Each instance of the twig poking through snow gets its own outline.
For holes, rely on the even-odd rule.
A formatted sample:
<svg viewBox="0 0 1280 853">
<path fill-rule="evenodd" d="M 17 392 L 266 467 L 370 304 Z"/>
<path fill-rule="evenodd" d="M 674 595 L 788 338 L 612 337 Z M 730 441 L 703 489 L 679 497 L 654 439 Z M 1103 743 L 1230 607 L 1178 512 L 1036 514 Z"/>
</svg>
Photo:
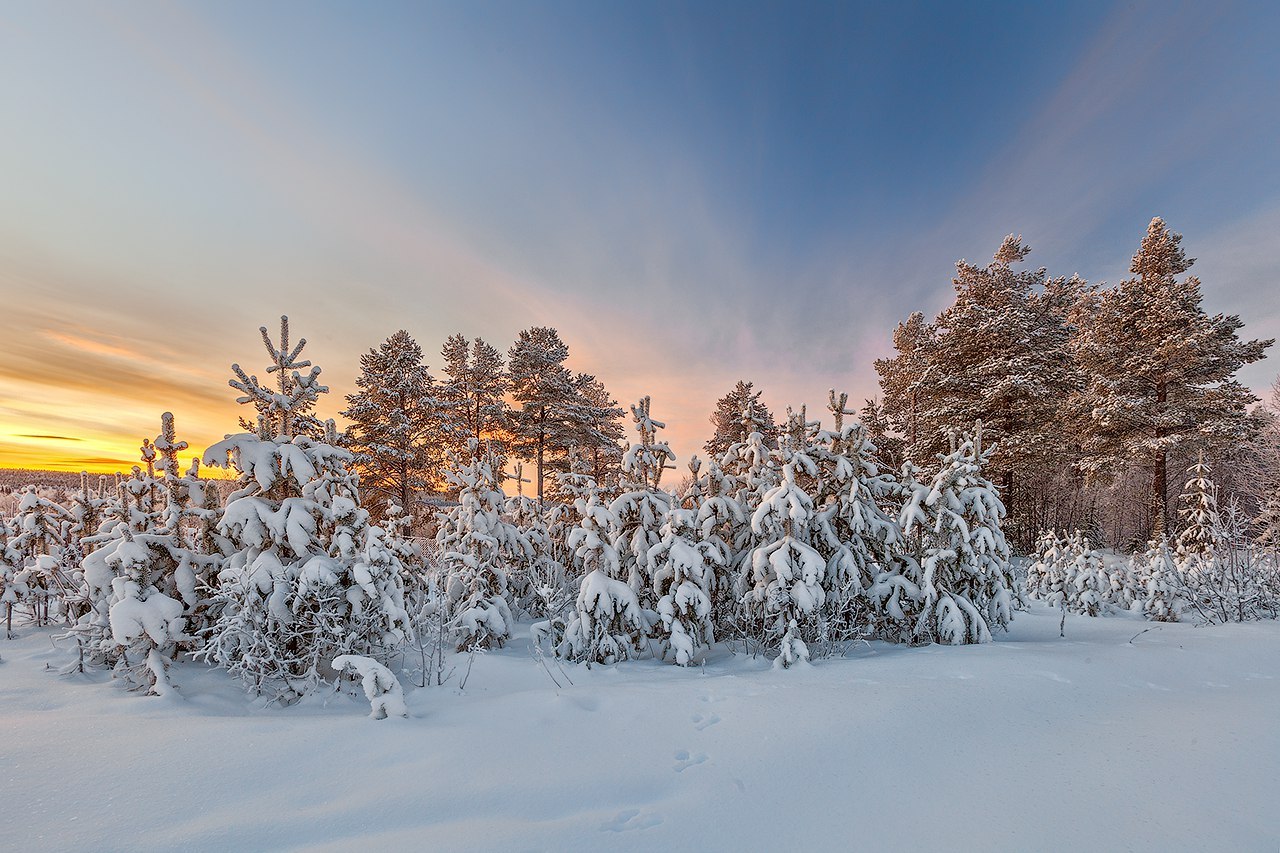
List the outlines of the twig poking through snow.
<svg viewBox="0 0 1280 853">
<path fill-rule="evenodd" d="M 1134 641 L 1141 635 L 1153 630 L 1159 630 L 1161 626 L 1153 626 L 1145 629 L 1139 632 L 1127 642 L 1132 645 Z"/>
</svg>

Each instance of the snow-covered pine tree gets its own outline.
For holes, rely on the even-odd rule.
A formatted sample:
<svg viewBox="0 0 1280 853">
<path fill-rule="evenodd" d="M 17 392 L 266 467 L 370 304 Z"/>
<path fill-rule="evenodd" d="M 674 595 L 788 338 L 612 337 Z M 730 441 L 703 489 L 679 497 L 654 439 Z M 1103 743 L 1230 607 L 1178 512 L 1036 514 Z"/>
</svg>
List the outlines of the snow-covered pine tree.
<svg viewBox="0 0 1280 853">
<path fill-rule="evenodd" d="M 91 485 L 88 474 L 82 471 L 80 488 L 71 494 L 68 510 L 71 517 L 71 524 L 68 530 L 68 543 L 75 543 L 82 557 L 85 552 L 92 549 L 92 545 L 84 540 L 95 535 L 103 519 L 103 508 L 107 502 L 101 494 L 102 489 Z M 103 483 L 106 478 L 100 478 L 99 483 Z"/>
<path fill-rule="evenodd" d="M 777 446 L 778 430 L 771 412 L 761 400 L 762 392 L 754 389 L 754 383 L 740 379 L 733 389 L 718 400 L 710 418 L 714 434 L 703 446 L 709 457 L 718 459 L 736 443 L 745 441 L 752 432 L 760 432 L 767 447 L 772 448 Z"/>
<path fill-rule="evenodd" d="M 213 561 L 192 552 L 185 542 L 183 524 L 188 495 L 181 478 L 176 476 L 177 454 L 188 445 L 177 439 L 172 414 L 164 413 L 156 442 L 144 439 L 140 454 L 147 467 L 145 474 L 135 465 L 134 475 L 118 484 L 126 516 L 83 561 L 76 623 L 68 634 L 77 640 L 81 655 L 74 668 L 79 669 L 84 663 L 112 666 L 115 677 L 134 689 L 144 689 L 153 696 L 170 693 L 169 667 L 194 639 L 188 632 L 188 615 L 199 601 L 195 588 L 197 575 L 207 575 Z M 162 479 L 157 479 L 154 465 L 158 457 Z"/>
<path fill-rule="evenodd" d="M 671 494 L 659 488 L 663 471 L 671 467 L 675 457 L 667 442 L 657 439 L 658 431 L 665 428 L 665 424 L 651 418 L 651 399 L 646 396 L 630 408 L 640 440 L 626 449 L 622 463 L 625 491 L 611 503 L 610 512 L 617 526 L 611 530 L 612 544 L 619 557 L 621 573 L 645 609 L 653 611 L 660 595 L 655 586 L 655 568 L 650 561 L 651 550 L 661 541 L 661 528 L 674 502 Z"/>
<path fill-rule="evenodd" d="M 445 403 L 423 359 L 422 347 L 403 329 L 360 356 L 361 371 L 356 380 L 358 391 L 346 397 L 348 408 L 341 414 L 352 422 L 346 433 L 346 444 L 354 453 L 365 503 L 381 510 L 389 499 L 404 510 L 413 511 L 419 493 L 442 486 L 446 447 L 457 445 L 457 436 L 464 432 L 461 410 Z"/>
<path fill-rule="evenodd" d="M 1116 559 L 1111 562 L 1110 566 L 1105 567 L 1109 590 L 1107 598 L 1114 607 L 1127 611 L 1134 610 L 1143 598 L 1143 592 L 1135 575 L 1133 561 L 1128 559 Z"/>
<path fill-rule="evenodd" d="M 508 580 L 513 602 L 517 609 L 538 616 L 546 616 L 538 588 L 548 583 L 559 587 L 564 581 L 564 568 L 553 555 L 554 548 L 548 519 L 564 507 L 557 502 L 545 513 L 538 510 L 537 501 L 524 494 L 524 486 L 531 481 L 524 476 L 524 465 L 517 461 L 504 478 L 516 484 L 516 494 L 505 498 L 503 513 L 519 533 L 527 547 L 518 553 L 508 555 Z M 561 480 L 557 474 L 557 489 Z"/>
<path fill-rule="evenodd" d="M 736 593 L 735 574 L 740 558 L 739 543 L 749 531 L 749 518 L 731 494 L 733 484 L 714 460 L 708 461 L 704 475 L 702 461 L 695 454 L 689 461 L 690 486 L 682 500 L 684 506 L 692 512 L 697 529 L 695 540 L 715 550 L 718 556 L 714 563 L 714 572 L 710 595 L 712 605 L 711 618 L 714 633 L 719 636 L 730 632 L 742 593 Z"/>
<path fill-rule="evenodd" d="M 656 608 L 659 618 L 657 632 L 664 658 L 669 657 L 680 666 L 690 666 L 700 649 L 714 643 L 714 628 L 712 618 L 712 596 L 715 589 L 717 570 L 724 565 L 724 554 L 715 543 L 700 540 L 696 516 L 691 510 L 674 507 L 669 511 L 661 532 L 661 541 L 650 550 L 649 563 L 653 567 L 655 592 L 660 596 Z"/>
<path fill-rule="evenodd" d="M 928 352 L 933 368 L 932 376 L 935 401 L 928 418 L 939 424 L 963 424 L 982 420 L 985 438 L 995 450 L 988 464 L 988 476 L 1001 482 L 1001 497 L 1007 509 L 1006 532 L 1026 548 L 1032 544 L 1031 508 L 1050 499 L 1040 484 L 1072 459 L 1074 439 L 1064 426 L 1068 419 L 1064 401 L 1083 385 L 1068 348 L 1072 327 L 1068 319 L 1087 288 L 1078 278 L 1049 277 L 1045 269 L 1015 269 L 1031 252 L 1019 236 L 1008 235 L 985 268 L 962 261 L 956 264 L 955 302 L 938 315 L 933 324 L 935 339 Z M 936 450 L 943 451 L 946 437 L 939 435 Z M 1022 497 L 1029 502 L 1027 514 L 1018 507 Z"/>
<path fill-rule="evenodd" d="M 1069 540 L 1068 545 L 1071 562 L 1067 569 L 1068 584 L 1065 589 L 1068 610 L 1095 617 L 1109 612 L 1111 582 L 1102 560 L 1101 554 L 1093 548 L 1092 544 L 1082 531 L 1077 531 Z"/>
<path fill-rule="evenodd" d="M 982 430 L 980 422 L 971 434 L 956 437 L 953 450 L 941 458 L 940 470 L 929 483 L 907 483 L 908 495 L 900 515 L 901 528 L 914 553 L 905 578 L 918 588 L 918 598 L 913 604 L 917 614 L 912 629 L 912 639 L 917 642 L 970 643 L 990 641 L 992 627 L 1005 627 L 1012 618 L 1014 584 L 1009 559 L 1009 550 L 1001 526 L 1005 511 L 993 483 L 984 476 L 984 466 L 993 450 L 982 445 Z"/>
<path fill-rule="evenodd" d="M 1145 591 L 1142 606 L 1143 613 L 1151 620 L 1166 622 L 1177 622 L 1185 601 L 1182 596 L 1183 582 L 1172 554 L 1166 542 L 1162 539 L 1149 544 L 1140 569 Z"/>
<path fill-rule="evenodd" d="M 23 557 L 33 560 L 44 555 L 55 556 L 64 542 L 64 522 L 72 520 L 69 512 L 59 504 L 42 495 L 35 485 L 28 485 L 23 489 L 18 502 L 16 519 L 17 532 L 10 540 L 10 547 L 16 549 Z"/>
<path fill-rule="evenodd" d="M 1256 541 L 1259 546 L 1280 551 L 1280 491 L 1267 500 L 1254 523 L 1257 532 Z"/>
<path fill-rule="evenodd" d="M 801 635 L 800 622 L 818 614 L 826 598 L 823 584 L 827 562 L 811 543 L 817 522 L 813 498 L 798 482 L 801 477 L 811 481 L 817 475 L 817 466 L 805 452 L 805 422 L 802 414 L 792 418 L 776 452 L 782 480 L 764 495 L 752 513 L 751 524 L 756 543 L 749 556 L 752 586 L 741 601 L 750 614 L 765 618 L 770 637 L 780 645 L 775 667 L 784 668 L 809 662 L 810 652 Z"/>
<path fill-rule="evenodd" d="M 588 498 L 592 496 L 602 500 L 602 493 L 591 471 L 590 462 L 577 450 L 576 446 L 570 446 L 566 471 L 556 473 L 554 491 L 556 499 L 545 508 L 544 516 L 548 532 L 550 556 L 563 567 L 572 564 L 572 553 L 566 545 L 570 531 L 578 524 L 579 516 L 575 503 L 578 498 Z"/>
<path fill-rule="evenodd" d="M 1241 440 L 1247 430 L 1246 408 L 1257 399 L 1235 377 L 1240 367 L 1261 359 L 1273 340 L 1241 341 L 1237 335 L 1243 324 L 1236 315 L 1207 315 L 1203 309 L 1200 282 L 1194 275 L 1178 279 L 1195 261 L 1184 256 L 1180 235 L 1173 233 L 1159 217 L 1153 219 L 1131 265 L 1132 277 L 1103 292 L 1081 322 L 1074 344 L 1075 356 L 1088 381 L 1074 405 L 1086 416 L 1082 468 L 1092 476 L 1111 478 L 1127 465 L 1141 465 L 1149 472 L 1152 513 L 1151 538 L 1162 538 L 1168 522 L 1167 476 L 1168 458 L 1191 445 L 1217 447 Z"/>
<path fill-rule="evenodd" d="M 439 564 L 446 579 L 444 584 L 451 630 L 460 649 L 499 647 L 509 638 L 514 621 L 508 601 L 507 568 L 513 563 L 532 559 L 532 547 L 519 529 L 502 518 L 504 498 L 501 488 L 503 460 L 473 437 L 469 442 L 469 458 L 456 460 L 446 476 L 459 493 L 459 505 L 438 516 L 440 526 L 436 541 L 441 552 Z"/>
<path fill-rule="evenodd" d="M 1276 557 L 1280 557 L 1280 377 L 1272 384 L 1272 392 L 1264 405 L 1256 408 L 1253 413 L 1260 423 L 1255 440 L 1244 459 L 1236 466 L 1243 492 L 1258 507 L 1252 525 L 1254 540 L 1261 546 L 1274 549 Z"/>
<path fill-rule="evenodd" d="M 280 373 L 275 390 L 265 387 L 234 364 L 231 386 L 242 392 L 239 402 L 253 405 L 260 412 L 258 432 L 233 435 L 207 449 L 204 464 L 236 467 L 240 488 L 230 496 L 218 529 L 233 549 L 219 577 L 212 607 L 216 618 L 198 654 L 227 668 L 258 694 L 270 690 L 282 701 L 291 701 L 311 691 L 323 680 L 336 676 L 329 663 L 339 654 L 350 653 L 386 660 L 410 632 L 399 563 L 381 544 L 381 534 L 369 525 L 367 512 L 360 507 L 352 453 L 336 446 L 337 436 L 330 421 L 319 441 L 306 434 L 313 407 L 327 388 L 319 383 L 320 368 L 298 359 L 306 340 L 289 349 L 287 318 L 282 318 L 282 340 L 278 349 L 262 327 L 263 340 L 273 363 L 267 371 Z"/>
<path fill-rule="evenodd" d="M 624 427 L 622 421 L 624 412 L 599 379 L 589 374 L 578 373 L 574 375 L 573 385 L 578 398 L 576 404 L 567 410 L 567 423 L 570 445 L 566 447 L 557 448 L 554 456 L 548 460 L 548 468 L 552 471 L 568 470 L 568 447 L 576 447 L 578 451 L 589 463 L 592 476 L 605 494 L 616 494 L 621 487 Z"/>
<path fill-rule="evenodd" d="M 724 556 L 716 544 L 699 539 L 696 515 L 690 510 L 673 506 L 662 529 L 662 540 L 649 552 L 649 563 L 654 566 L 654 587 L 660 595 L 658 602 L 658 638 L 663 650 L 663 657 L 670 657 L 680 666 L 689 666 L 700 649 L 716 642 L 716 632 L 712 623 L 712 595 L 716 585 L 717 570 L 723 566 Z"/>
<path fill-rule="evenodd" d="M 552 633 L 556 655 L 577 662 L 610 664 L 639 656 L 650 630 L 650 623 L 630 585 L 619 578 L 621 568 L 617 552 L 610 542 L 609 531 L 616 529 L 618 522 L 597 493 L 574 500 L 580 519 L 568 536 L 567 546 L 572 554 L 572 565 L 581 572 L 581 582 L 575 602 L 575 611 L 563 625 L 552 624 Z"/>
<path fill-rule="evenodd" d="M 1044 530 L 1038 535 L 1035 551 L 1036 558 L 1028 566 L 1026 580 L 1026 590 L 1029 597 L 1039 600 L 1047 600 L 1052 593 L 1061 590 L 1061 570 L 1060 563 L 1066 543 L 1061 539 L 1056 530 Z"/>
<path fill-rule="evenodd" d="M 914 314 L 895 334 L 896 358 L 878 361 L 886 411 L 896 427 L 908 437 L 912 460 L 918 464 L 946 451 L 950 425 L 982 420 L 991 445 L 996 448 L 988 474 L 1002 482 L 1002 497 L 1010 513 L 1005 526 L 1026 549 L 1032 546 L 1031 508 L 1046 501 L 1044 482 L 1066 461 L 1073 444 L 1067 429 L 1063 400 L 1081 385 L 1068 346 L 1071 327 L 1067 318 L 1086 288 L 1078 279 L 1050 278 L 1044 269 L 1014 269 L 1031 251 L 1018 236 L 1008 235 L 987 266 L 959 261 L 953 281 L 956 300 L 929 325 Z M 1024 491 L 1029 501 L 1027 519 L 1016 509 Z"/>
<path fill-rule="evenodd" d="M 18 582 L 26 587 L 25 599 L 32 611 L 32 618 L 36 625 L 47 625 L 58 608 L 57 592 L 66 585 L 61 572 L 60 556 L 72 518 L 67 509 L 39 493 L 35 485 L 28 485 L 19 497 L 16 534 L 10 537 L 9 547 L 22 558 L 22 567 L 19 571 Z"/>
<path fill-rule="evenodd" d="M 293 438 L 298 435 L 304 435 L 318 441 L 324 438 L 327 425 L 311 412 L 319 398 L 313 391 L 319 388 L 323 394 L 329 390 L 317 382 L 321 370 L 308 360 L 298 360 L 306 342 L 304 338 L 291 348 L 288 317 L 281 316 L 279 347 L 272 341 L 266 326 L 259 327 L 260 336 L 273 363 L 267 367 L 267 373 L 277 373 L 274 393 L 258 383 L 257 376 L 247 375 L 237 363 L 231 366 L 236 378 L 230 381 L 231 386 L 244 392 L 236 403 L 252 405 L 256 411 L 256 418 L 239 418 L 240 429 L 247 431 L 260 430 L 259 420 L 265 420 L 271 433 Z M 311 368 L 307 374 L 300 373 L 306 368 Z"/>
<path fill-rule="evenodd" d="M 893 478 L 879 473 L 876 449 L 862 424 L 855 422 L 845 424 L 844 417 L 854 414 L 846 409 L 848 397 L 831 390 L 828 405 L 834 420 L 833 431 L 819 431 L 809 452 L 817 464 L 817 515 L 813 544 L 828 559 L 824 583 L 829 634 L 837 639 L 854 637 L 869 628 L 866 593 L 881 576 L 898 570 L 894 552 L 899 545 L 900 533 L 897 523 L 886 514 L 880 504 L 894 492 Z"/>
<path fill-rule="evenodd" d="M 19 575 L 21 569 L 22 559 L 17 550 L 10 545 L 11 533 L 10 520 L 0 514 L 0 607 L 3 611 L 7 639 L 13 639 L 13 616 L 15 608 L 26 600 L 29 590 L 24 579 L 20 580 Z"/>
<path fill-rule="evenodd" d="M 1210 476 L 1210 470 L 1202 450 L 1197 456 L 1197 461 L 1188 471 L 1189 477 L 1181 495 L 1182 506 L 1179 511 L 1183 526 L 1177 538 L 1177 551 L 1180 558 L 1187 561 L 1210 558 L 1217 547 L 1216 534 L 1220 527 L 1217 500 L 1217 488 Z"/>
<path fill-rule="evenodd" d="M 759 542 L 751 523 L 751 517 L 765 495 L 780 482 L 780 471 L 775 452 L 770 449 L 765 434 L 753 430 L 742 441 L 733 443 L 716 464 L 714 459 L 708 473 L 715 493 L 721 500 L 711 502 L 710 507 L 700 512 L 700 521 L 705 531 L 709 522 L 708 513 L 714 510 L 716 518 L 715 524 L 722 540 L 731 547 L 735 556 L 732 598 L 740 602 L 754 586 L 749 556 Z"/>
</svg>

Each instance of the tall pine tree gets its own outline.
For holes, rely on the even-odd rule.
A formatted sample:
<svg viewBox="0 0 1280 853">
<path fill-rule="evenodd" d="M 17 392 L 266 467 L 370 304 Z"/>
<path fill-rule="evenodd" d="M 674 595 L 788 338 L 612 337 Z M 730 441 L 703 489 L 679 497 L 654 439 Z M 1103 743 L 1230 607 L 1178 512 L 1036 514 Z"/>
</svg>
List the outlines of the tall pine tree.
<svg viewBox="0 0 1280 853">
<path fill-rule="evenodd" d="M 456 412 L 463 429 L 448 443 L 455 454 L 466 455 L 469 439 L 487 440 L 499 450 L 510 423 L 510 412 L 505 400 L 510 382 L 500 350 L 478 337 L 471 342 L 458 332 L 448 338 L 442 348 L 443 368 L 447 381 L 441 391 L 441 396 Z"/>
<path fill-rule="evenodd" d="M 1237 315 L 1209 315 L 1203 310 L 1200 282 L 1195 276 L 1180 277 L 1195 261 L 1185 256 L 1180 238 L 1158 217 L 1152 220 L 1130 267 L 1131 277 L 1099 295 L 1095 309 L 1082 319 L 1075 346 L 1075 355 L 1088 383 L 1075 401 L 1084 423 L 1083 470 L 1094 476 L 1111 477 L 1128 465 L 1142 466 L 1150 473 L 1151 537 L 1158 540 L 1168 527 L 1168 462 L 1170 455 L 1198 447 L 1211 448 L 1242 440 L 1248 428 L 1246 407 L 1257 400 L 1234 376 L 1242 366 L 1261 359 L 1273 340 L 1240 341 L 1238 334 L 1243 324 Z"/>
<path fill-rule="evenodd" d="M 361 372 L 356 381 L 359 391 L 347 397 L 348 408 L 341 413 L 353 423 L 347 430 L 346 443 L 355 455 L 362 491 L 371 510 L 380 514 L 390 499 L 406 512 L 412 510 L 416 493 L 441 486 L 445 445 L 462 428 L 453 410 L 441 400 L 435 382 L 423 360 L 422 347 L 402 329 L 360 357 Z"/>
</svg>

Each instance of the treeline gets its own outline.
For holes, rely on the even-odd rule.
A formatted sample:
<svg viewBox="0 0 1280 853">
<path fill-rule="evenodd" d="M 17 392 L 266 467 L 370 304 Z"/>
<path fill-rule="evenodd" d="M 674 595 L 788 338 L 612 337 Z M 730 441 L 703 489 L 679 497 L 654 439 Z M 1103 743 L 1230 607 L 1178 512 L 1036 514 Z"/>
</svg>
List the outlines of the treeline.
<svg viewBox="0 0 1280 853">
<path fill-rule="evenodd" d="M 1217 472 L 1224 504 L 1236 499 L 1250 518 L 1258 516 L 1269 501 L 1280 500 L 1280 436 L 1274 411 L 1250 406 L 1259 401 L 1235 377 L 1241 367 L 1262 359 L 1272 340 L 1240 340 L 1240 317 L 1204 312 L 1200 280 L 1187 273 L 1194 261 L 1181 248 L 1181 238 L 1156 217 L 1132 259 L 1130 277 L 1107 289 L 1038 269 L 1018 268 L 1031 251 L 1018 237 L 1007 237 L 988 266 L 957 263 L 954 303 L 931 321 L 916 312 L 894 330 L 894 356 L 876 361 L 883 400 L 870 402 L 862 413 L 884 458 L 891 464 L 907 459 L 926 466 L 945 448 L 949 430 L 980 418 L 996 447 L 991 469 L 1008 509 L 1010 538 L 1025 554 L 1041 529 L 1086 530 L 1095 543 L 1131 550 L 1174 530 L 1170 498 L 1181 484 L 1180 475 L 1202 453 Z"/>
<path fill-rule="evenodd" d="M 523 330 L 505 355 L 480 337 L 470 340 L 458 333 L 448 338 L 441 349 L 442 366 L 439 380 L 429 372 L 421 346 L 403 329 L 361 356 L 357 392 L 346 397 L 347 407 L 341 414 L 351 422 L 340 440 L 355 453 L 362 486 L 371 507 L 380 507 L 392 499 L 407 511 L 418 512 L 420 496 L 448 489 L 446 473 L 451 455 L 466 455 L 470 439 L 484 441 L 504 457 L 522 458 L 533 463 L 534 493 L 544 500 L 549 482 L 555 494 L 554 473 L 568 470 L 571 451 L 583 459 L 599 482 L 617 484 L 623 451 L 622 410 L 595 376 L 570 370 L 565 364 L 570 351 L 554 328 L 535 327 Z"/>
</svg>

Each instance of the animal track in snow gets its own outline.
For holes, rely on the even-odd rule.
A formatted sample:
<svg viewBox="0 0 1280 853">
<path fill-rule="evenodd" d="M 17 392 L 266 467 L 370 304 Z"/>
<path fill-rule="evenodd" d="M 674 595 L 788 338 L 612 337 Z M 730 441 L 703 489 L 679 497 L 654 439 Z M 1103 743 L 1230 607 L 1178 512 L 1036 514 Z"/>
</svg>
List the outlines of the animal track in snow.
<svg viewBox="0 0 1280 853">
<path fill-rule="evenodd" d="M 679 750 L 673 755 L 676 763 L 674 767 L 675 772 L 682 772 L 690 767 L 700 764 L 708 760 L 708 755 L 704 753 L 691 754 L 686 750 Z"/>
<path fill-rule="evenodd" d="M 721 721 L 721 717 L 713 713 L 704 714 L 702 713 L 696 713 L 691 718 L 695 728 L 700 731 L 715 725 Z"/>
<path fill-rule="evenodd" d="M 650 812 L 643 812 L 637 809 L 625 809 L 601 825 L 601 831 L 621 832 L 651 828 L 665 822 L 662 815 Z"/>
</svg>

